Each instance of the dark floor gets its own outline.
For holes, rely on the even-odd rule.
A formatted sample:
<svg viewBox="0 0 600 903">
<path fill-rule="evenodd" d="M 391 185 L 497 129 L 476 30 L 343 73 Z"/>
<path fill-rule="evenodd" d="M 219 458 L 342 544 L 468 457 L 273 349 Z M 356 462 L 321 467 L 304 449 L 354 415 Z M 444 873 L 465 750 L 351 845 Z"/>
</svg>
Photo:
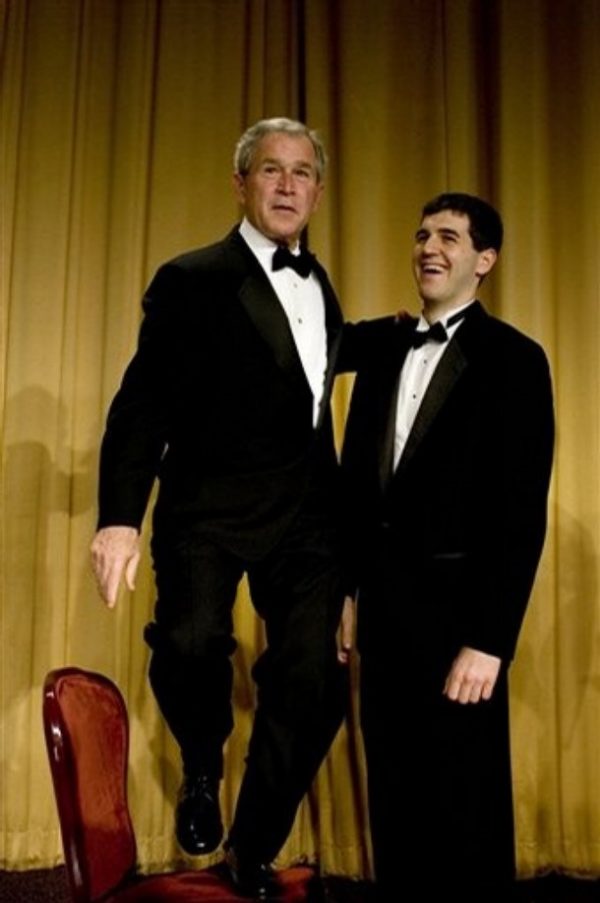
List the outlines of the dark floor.
<svg viewBox="0 0 600 903">
<path fill-rule="evenodd" d="M 517 900 L 521 903 L 600 903 L 600 878 L 576 879 L 558 875 L 550 875 L 542 879 L 523 881 L 519 882 L 517 888 L 518 893 Z"/>
<path fill-rule="evenodd" d="M 64 869 L 58 869 L 22 872 L 0 872 L 0 903 L 70 903 Z M 600 903 L 600 879 L 578 880 L 557 875 L 551 875 L 535 880 L 522 881 L 518 883 L 516 903 Z M 324 879 L 328 903 L 369 903 L 373 900 L 372 889 L 368 883 L 330 877 Z M 407 899 L 406 893 L 399 889 L 398 899 Z"/>
</svg>

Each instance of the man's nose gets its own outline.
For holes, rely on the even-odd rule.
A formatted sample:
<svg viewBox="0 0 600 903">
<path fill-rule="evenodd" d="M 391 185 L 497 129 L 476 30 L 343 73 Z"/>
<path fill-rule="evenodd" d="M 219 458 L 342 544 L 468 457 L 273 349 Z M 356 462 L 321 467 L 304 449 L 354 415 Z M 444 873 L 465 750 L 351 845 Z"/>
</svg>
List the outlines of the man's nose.
<svg viewBox="0 0 600 903">
<path fill-rule="evenodd" d="M 422 252 L 425 254 L 432 254 L 436 252 L 439 248 L 439 242 L 438 238 L 434 235 L 430 235 L 423 241 L 422 248 Z"/>
<path fill-rule="evenodd" d="M 277 186 L 279 190 L 285 193 L 291 193 L 294 189 L 294 177 L 292 173 L 282 170 L 279 175 Z"/>
</svg>

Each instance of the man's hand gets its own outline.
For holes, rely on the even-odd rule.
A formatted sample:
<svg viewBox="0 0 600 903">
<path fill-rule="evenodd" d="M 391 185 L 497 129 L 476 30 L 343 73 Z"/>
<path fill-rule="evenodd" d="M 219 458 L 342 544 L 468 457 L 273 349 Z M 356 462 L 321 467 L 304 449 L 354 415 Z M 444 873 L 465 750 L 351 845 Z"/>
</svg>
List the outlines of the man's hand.
<svg viewBox="0 0 600 903">
<path fill-rule="evenodd" d="M 395 323 L 405 323 L 415 319 L 408 310 L 402 308 L 397 311 L 395 315 Z"/>
<path fill-rule="evenodd" d="M 354 646 L 355 618 L 355 600 L 348 595 L 345 599 L 340 623 L 338 639 L 338 660 L 342 665 L 347 665 L 349 661 L 351 652 Z"/>
<path fill-rule="evenodd" d="M 449 699 L 463 704 L 474 703 L 490 699 L 497 679 L 501 664 L 501 659 L 496 656 L 468 647 L 463 647 L 454 661 L 445 682 L 443 693 Z"/>
<path fill-rule="evenodd" d="M 124 574 L 128 589 L 133 590 L 135 586 L 135 579 L 140 558 L 139 535 L 135 528 L 126 526 L 111 526 L 100 529 L 97 533 L 91 545 L 91 553 L 92 567 L 100 594 L 109 608 L 113 608 L 116 604 L 119 588 Z"/>
</svg>

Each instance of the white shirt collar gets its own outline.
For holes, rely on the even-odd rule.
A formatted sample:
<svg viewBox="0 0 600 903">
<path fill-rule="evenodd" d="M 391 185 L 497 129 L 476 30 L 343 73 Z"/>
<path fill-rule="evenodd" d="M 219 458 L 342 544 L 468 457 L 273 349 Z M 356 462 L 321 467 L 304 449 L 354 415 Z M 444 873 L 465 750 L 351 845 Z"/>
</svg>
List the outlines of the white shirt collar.
<svg viewBox="0 0 600 903">
<path fill-rule="evenodd" d="M 270 239 L 261 232 L 244 216 L 239 228 L 239 232 L 250 247 L 257 255 L 266 251 L 273 251 L 278 247 L 278 243 Z M 290 248 L 291 253 L 298 253 L 298 243 L 295 248 Z"/>
<path fill-rule="evenodd" d="M 469 307 L 477 300 L 474 298 L 462 305 L 449 311 L 439 322 L 447 329 L 448 320 Z M 423 313 L 421 313 L 417 327 L 417 331 L 428 330 L 431 324 L 427 321 Z M 457 327 L 462 320 L 460 320 L 455 324 Z M 450 327 L 452 330 L 453 326 Z"/>
</svg>

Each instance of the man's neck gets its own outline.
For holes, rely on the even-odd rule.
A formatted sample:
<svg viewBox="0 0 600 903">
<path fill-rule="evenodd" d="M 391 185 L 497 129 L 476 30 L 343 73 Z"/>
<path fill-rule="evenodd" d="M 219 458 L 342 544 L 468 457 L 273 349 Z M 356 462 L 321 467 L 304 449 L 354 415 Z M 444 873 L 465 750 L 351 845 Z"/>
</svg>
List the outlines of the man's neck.
<svg viewBox="0 0 600 903">
<path fill-rule="evenodd" d="M 256 249 L 268 247 L 276 248 L 278 244 L 286 245 L 290 251 L 295 252 L 298 246 L 298 241 L 292 243 L 288 245 L 286 242 L 279 242 L 263 233 L 246 218 L 245 216 L 240 225 L 240 232 L 250 246 Z"/>
<path fill-rule="evenodd" d="M 423 299 L 423 303 L 422 314 L 426 321 L 431 325 L 441 320 L 444 320 L 461 310 L 471 305 L 475 301 L 475 296 L 468 300 L 452 304 L 432 304 Z"/>
</svg>

